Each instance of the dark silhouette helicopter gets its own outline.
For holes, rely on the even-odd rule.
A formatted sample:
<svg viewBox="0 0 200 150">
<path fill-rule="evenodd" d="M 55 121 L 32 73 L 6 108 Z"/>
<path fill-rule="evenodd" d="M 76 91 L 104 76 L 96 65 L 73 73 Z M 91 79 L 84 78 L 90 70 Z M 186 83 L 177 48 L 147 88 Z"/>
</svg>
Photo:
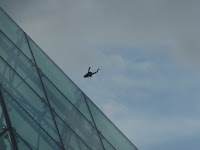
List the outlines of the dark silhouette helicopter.
<svg viewBox="0 0 200 150">
<path fill-rule="evenodd" d="M 92 67 L 89 67 L 88 71 L 89 72 L 85 74 L 84 77 L 84 78 L 91 77 L 93 77 L 91 76 L 95 74 L 101 69 L 97 69 L 97 71 L 95 72 L 90 72 L 90 68 Z"/>
</svg>

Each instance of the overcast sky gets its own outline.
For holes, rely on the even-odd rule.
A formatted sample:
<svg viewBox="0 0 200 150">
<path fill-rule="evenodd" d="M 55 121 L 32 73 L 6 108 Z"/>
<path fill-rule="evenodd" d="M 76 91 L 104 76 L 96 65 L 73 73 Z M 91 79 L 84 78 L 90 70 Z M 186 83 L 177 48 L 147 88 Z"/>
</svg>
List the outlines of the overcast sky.
<svg viewBox="0 0 200 150">
<path fill-rule="evenodd" d="M 55 0 L 1 0 L 0 5 L 20 26 L 58 65 L 94 102 L 140 150 L 200 150 L 200 71 L 199 65 L 200 63 L 200 0 Z M 89 79 L 82 78 L 90 65 L 92 71 L 96 71 L 97 67 L 101 69 L 98 74 Z"/>
</svg>

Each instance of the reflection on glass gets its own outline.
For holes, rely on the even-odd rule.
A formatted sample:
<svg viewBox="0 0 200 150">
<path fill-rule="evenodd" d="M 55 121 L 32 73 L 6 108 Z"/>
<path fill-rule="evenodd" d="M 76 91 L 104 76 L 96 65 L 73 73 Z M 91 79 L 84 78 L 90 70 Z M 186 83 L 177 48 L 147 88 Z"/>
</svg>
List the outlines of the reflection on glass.
<svg viewBox="0 0 200 150">
<path fill-rule="evenodd" d="M 58 126 L 59 132 L 60 130 L 62 140 L 64 143 L 64 145 L 65 149 L 80 150 L 88 150 L 90 149 L 81 139 L 80 141 L 80 137 L 79 137 L 66 125 L 67 124 L 63 122 L 58 116 L 58 115 L 55 114 L 56 121 Z"/>
<path fill-rule="evenodd" d="M 20 137 L 15 131 L 14 133 L 15 138 L 17 145 L 18 149 L 21 150 L 32 150 L 32 149 L 26 142 L 25 144 L 25 140 Z"/>
<path fill-rule="evenodd" d="M 103 143 L 105 150 L 115 150 L 115 148 L 111 145 L 107 139 L 104 138 L 106 137 L 104 137 L 100 134 L 101 139 Z"/>
<path fill-rule="evenodd" d="M 32 60 L 33 60 L 31 53 L 29 49 L 27 41 L 24 33 L 8 15 L 3 11 L 1 7 L 0 8 L 0 30 L 4 32 L 6 36 L 8 36 L 11 41 L 24 52 L 24 54 Z"/>
<path fill-rule="evenodd" d="M 16 72 L 32 87 L 42 98 L 46 98 L 45 97 L 40 79 L 35 65 L 29 59 L 11 42 L 8 40 L 0 30 L 0 55 Z"/>
<path fill-rule="evenodd" d="M 7 127 L 4 115 L 1 104 L 1 99 L 0 102 L 0 135 Z"/>
<path fill-rule="evenodd" d="M 15 132 L 17 132 L 29 145 L 31 147 L 34 149 L 43 150 L 61 150 L 61 148 L 58 143 L 53 140 L 38 124 L 38 123 L 33 120 L 22 108 L 22 107 L 18 105 L 15 100 L 4 90 L 2 90 L 3 96 L 5 100 L 6 98 L 5 104 L 8 110 L 8 114 L 10 118 L 12 126 L 14 127 Z"/>
<path fill-rule="evenodd" d="M 50 109 L 44 101 L 21 79 L 1 58 L 0 57 L 0 81 L 5 89 L 14 97 L 21 106 L 25 108 L 28 113 L 48 132 L 55 140 L 59 141 L 58 132 L 56 129 L 50 110 Z"/>
<path fill-rule="evenodd" d="M 0 136 L 0 149 L 3 150 L 13 150 L 13 148 L 9 133 L 10 132 L 6 132 Z"/>
<path fill-rule="evenodd" d="M 48 80 L 45 76 L 41 75 L 42 76 L 42 80 L 49 100 L 51 104 L 51 105 L 62 118 L 68 118 L 69 122 L 71 121 L 69 120 L 73 120 L 73 117 L 70 112 L 75 112 L 81 115 L 82 115 L 70 102 L 54 85 Z M 90 115 L 88 113 L 89 118 L 88 118 L 91 124 L 92 123 L 94 126 L 92 119 Z M 81 105 L 81 102 L 76 104 L 77 106 Z M 86 101 L 84 100 L 83 100 L 84 102 Z"/>
<path fill-rule="evenodd" d="M 102 113 L 99 108 L 94 105 L 88 97 L 86 97 L 89 107 L 93 116 L 93 117 L 98 129 L 105 138 L 118 150 L 137 150 L 137 148 L 123 135 L 119 129 L 117 129 L 115 125 Z"/>
</svg>

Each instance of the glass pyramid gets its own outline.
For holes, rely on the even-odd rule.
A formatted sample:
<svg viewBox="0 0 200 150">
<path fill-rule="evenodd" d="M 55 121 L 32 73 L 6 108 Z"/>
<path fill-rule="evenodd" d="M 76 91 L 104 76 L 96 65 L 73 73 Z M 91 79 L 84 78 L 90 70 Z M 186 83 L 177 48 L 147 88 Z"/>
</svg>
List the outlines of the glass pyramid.
<svg viewBox="0 0 200 150">
<path fill-rule="evenodd" d="M 0 150 L 84 150 L 138 150 L 101 111 L 67 76 L 39 47 L 4 11 L 1 7 L 0 10 Z"/>
</svg>

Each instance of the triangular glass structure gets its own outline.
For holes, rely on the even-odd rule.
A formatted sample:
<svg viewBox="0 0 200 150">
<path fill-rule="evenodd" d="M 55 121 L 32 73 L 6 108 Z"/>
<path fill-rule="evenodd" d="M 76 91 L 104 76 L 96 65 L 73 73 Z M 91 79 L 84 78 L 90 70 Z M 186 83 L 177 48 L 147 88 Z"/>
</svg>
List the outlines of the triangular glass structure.
<svg viewBox="0 0 200 150">
<path fill-rule="evenodd" d="M 3 150 L 138 150 L 124 135 L 79 88 L 40 48 L 0 7 L 0 149 Z"/>
</svg>

